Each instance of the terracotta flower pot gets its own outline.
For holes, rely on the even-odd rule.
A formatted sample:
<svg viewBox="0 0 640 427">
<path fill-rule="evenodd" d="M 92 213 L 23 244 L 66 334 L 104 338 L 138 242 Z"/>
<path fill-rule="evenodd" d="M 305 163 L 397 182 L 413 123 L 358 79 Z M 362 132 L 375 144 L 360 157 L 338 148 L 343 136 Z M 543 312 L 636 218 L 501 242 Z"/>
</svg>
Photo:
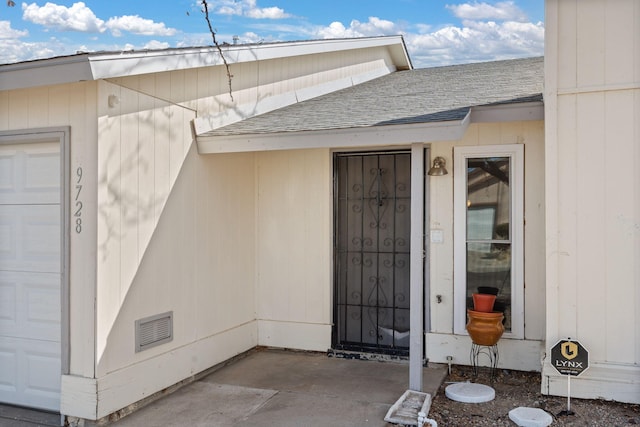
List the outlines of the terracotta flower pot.
<svg viewBox="0 0 640 427">
<path fill-rule="evenodd" d="M 473 342 L 478 345 L 491 346 L 496 344 L 504 332 L 504 326 L 502 322 L 504 318 L 503 312 L 481 312 L 468 309 L 468 321 L 466 328 Z"/>
<path fill-rule="evenodd" d="M 492 312 L 494 304 L 496 299 L 496 295 L 479 293 L 475 293 L 471 296 L 473 297 L 474 309 L 475 311 L 486 312 Z"/>
</svg>

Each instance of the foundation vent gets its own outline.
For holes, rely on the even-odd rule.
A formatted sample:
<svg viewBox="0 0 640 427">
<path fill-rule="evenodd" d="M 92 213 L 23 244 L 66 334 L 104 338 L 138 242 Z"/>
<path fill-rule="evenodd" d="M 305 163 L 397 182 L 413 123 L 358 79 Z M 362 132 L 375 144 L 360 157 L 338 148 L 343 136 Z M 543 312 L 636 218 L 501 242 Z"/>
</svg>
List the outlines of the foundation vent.
<svg viewBox="0 0 640 427">
<path fill-rule="evenodd" d="M 139 352 L 170 341 L 173 339 L 173 311 L 163 313 L 141 319 L 135 321 L 135 351 Z"/>
</svg>

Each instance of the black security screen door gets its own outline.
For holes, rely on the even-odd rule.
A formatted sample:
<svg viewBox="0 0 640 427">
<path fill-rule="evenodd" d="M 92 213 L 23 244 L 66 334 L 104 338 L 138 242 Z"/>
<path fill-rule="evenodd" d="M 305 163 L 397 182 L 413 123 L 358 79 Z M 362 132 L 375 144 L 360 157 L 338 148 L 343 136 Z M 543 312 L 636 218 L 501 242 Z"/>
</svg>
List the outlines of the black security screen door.
<svg viewBox="0 0 640 427">
<path fill-rule="evenodd" d="M 333 343 L 335 349 L 407 355 L 409 350 L 410 300 L 410 198 L 411 156 L 409 152 L 377 152 L 379 153 L 336 154 L 335 159 L 335 320 Z"/>
</svg>

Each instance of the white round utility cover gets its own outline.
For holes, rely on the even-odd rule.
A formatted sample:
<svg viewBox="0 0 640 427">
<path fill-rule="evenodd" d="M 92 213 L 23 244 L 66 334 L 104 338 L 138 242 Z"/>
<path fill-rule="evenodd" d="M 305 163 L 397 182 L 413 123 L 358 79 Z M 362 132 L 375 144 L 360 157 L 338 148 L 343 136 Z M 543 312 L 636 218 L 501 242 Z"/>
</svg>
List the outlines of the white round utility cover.
<svg viewBox="0 0 640 427">
<path fill-rule="evenodd" d="M 474 383 L 455 383 L 446 387 L 445 394 L 449 399 L 460 402 L 469 403 L 481 403 L 490 401 L 495 398 L 495 390 L 491 387 L 485 385 Z"/>
<path fill-rule="evenodd" d="M 509 418 L 519 426 L 522 427 L 545 427 L 550 425 L 553 421 L 552 416 L 540 408 L 519 407 L 509 411 Z"/>
</svg>

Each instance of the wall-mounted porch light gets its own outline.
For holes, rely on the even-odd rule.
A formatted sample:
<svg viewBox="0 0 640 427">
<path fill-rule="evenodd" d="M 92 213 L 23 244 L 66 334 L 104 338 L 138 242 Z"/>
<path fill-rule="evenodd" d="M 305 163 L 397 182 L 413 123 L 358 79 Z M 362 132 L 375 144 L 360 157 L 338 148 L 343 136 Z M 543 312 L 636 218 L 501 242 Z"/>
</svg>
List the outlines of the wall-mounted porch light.
<svg viewBox="0 0 640 427">
<path fill-rule="evenodd" d="M 446 165 L 446 161 L 443 157 L 439 156 L 433 159 L 433 166 L 429 169 L 428 174 L 430 176 L 441 176 L 449 174 L 445 167 Z"/>
</svg>

